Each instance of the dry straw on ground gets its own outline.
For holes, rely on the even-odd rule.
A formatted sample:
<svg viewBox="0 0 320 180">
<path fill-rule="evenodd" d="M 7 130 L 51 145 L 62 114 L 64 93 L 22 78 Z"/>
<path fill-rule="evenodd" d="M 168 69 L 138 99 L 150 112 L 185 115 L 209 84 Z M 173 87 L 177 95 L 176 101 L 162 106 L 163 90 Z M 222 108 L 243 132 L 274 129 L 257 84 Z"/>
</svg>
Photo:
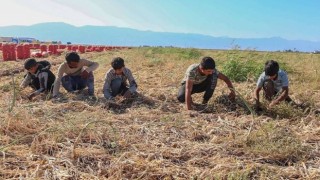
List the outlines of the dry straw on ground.
<svg viewBox="0 0 320 180">
<path fill-rule="evenodd" d="M 101 67 L 95 72 L 95 80 L 97 100 L 88 98 L 85 91 L 78 94 L 67 94 L 62 90 L 64 97 L 57 101 L 48 100 L 43 96 L 30 101 L 25 98 L 31 89 L 19 90 L 18 85 L 22 78 L 22 62 L 12 62 L 0 63 L 0 179 L 174 179 L 320 179 L 319 143 L 320 137 L 319 116 L 314 113 L 316 108 L 320 108 L 320 88 L 318 67 L 320 67 L 320 56 L 315 54 L 245 51 L 217 51 L 170 48 L 135 48 L 127 50 L 83 54 L 82 57 L 99 62 Z M 231 58 L 237 58 L 241 60 L 252 59 L 262 64 L 266 59 L 274 59 L 290 67 L 290 94 L 294 100 L 308 104 L 308 108 L 298 109 L 282 103 L 278 109 L 265 110 L 260 116 L 252 115 L 250 110 L 251 94 L 256 82 L 250 78 L 245 82 L 233 84 L 239 93 L 235 104 L 230 103 L 226 97 L 228 90 L 221 81 L 207 107 L 198 107 L 200 111 L 191 114 L 185 110 L 183 105 L 179 104 L 175 98 L 179 84 L 187 67 L 193 63 L 197 63 L 201 57 L 207 55 L 214 57 L 220 71 L 223 64 Z M 128 100 L 118 98 L 116 103 L 110 104 L 103 99 L 102 89 L 105 73 L 109 68 L 111 59 L 117 56 L 124 57 L 126 65 L 131 69 L 138 82 L 139 96 Z M 56 72 L 59 63 L 63 61 L 63 57 L 53 57 L 48 60 L 54 64 L 52 71 Z M 194 95 L 194 102 L 201 102 L 201 95 Z M 11 72 L 15 72 L 13 84 Z"/>
</svg>

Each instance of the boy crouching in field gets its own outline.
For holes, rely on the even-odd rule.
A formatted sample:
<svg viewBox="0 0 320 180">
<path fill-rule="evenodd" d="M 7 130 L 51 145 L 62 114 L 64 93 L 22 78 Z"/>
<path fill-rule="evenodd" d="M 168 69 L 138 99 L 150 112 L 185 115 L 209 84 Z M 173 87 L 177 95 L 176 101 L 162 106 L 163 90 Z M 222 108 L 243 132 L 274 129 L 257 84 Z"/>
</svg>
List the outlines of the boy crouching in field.
<svg viewBox="0 0 320 180">
<path fill-rule="evenodd" d="M 267 107 L 271 108 L 280 103 L 281 101 L 292 102 L 294 103 L 290 97 L 288 96 L 289 92 L 289 83 L 287 75 L 287 73 L 279 68 L 279 63 L 273 60 L 270 60 L 265 63 L 264 71 L 260 76 L 257 82 L 257 86 L 254 92 L 255 106 L 255 107 L 257 111 L 261 111 L 260 103 L 259 98 L 260 97 L 259 93 L 263 88 L 265 100 L 266 98 L 270 103 Z"/>
<path fill-rule="evenodd" d="M 130 70 L 131 69 L 126 68 L 123 59 L 119 57 L 117 57 L 112 60 L 111 64 L 112 68 L 110 68 L 107 72 L 105 76 L 105 81 L 103 89 L 104 97 L 108 100 L 113 100 L 117 95 L 121 95 L 125 98 L 129 98 L 135 94 L 136 94 L 137 86 L 136 82 Z M 127 85 L 127 81 L 129 82 L 129 86 Z"/>
<path fill-rule="evenodd" d="M 177 99 L 181 102 L 186 102 L 186 107 L 188 110 L 192 110 L 192 101 L 191 94 L 205 92 L 203 98 L 202 104 L 206 104 L 212 96 L 217 84 L 217 79 L 221 79 L 226 83 L 230 90 L 229 98 L 234 101 L 235 95 L 233 86 L 231 82 L 228 77 L 221 73 L 216 70 L 215 65 L 215 61 L 210 57 L 204 57 L 200 64 L 194 64 L 189 67 L 186 72 L 180 88 L 179 90 Z"/>
<path fill-rule="evenodd" d="M 52 90 L 53 84 L 55 80 L 55 76 L 50 70 L 51 64 L 47 61 L 42 61 L 38 62 L 34 59 L 27 59 L 24 64 L 24 67 L 28 72 L 25 76 L 20 86 L 22 88 L 29 86 L 35 91 L 29 95 L 28 94 L 28 98 L 30 101 L 34 97 L 38 95 L 43 92 L 51 92 Z"/>
<path fill-rule="evenodd" d="M 53 97 L 57 97 L 58 93 L 59 93 L 60 85 L 62 82 L 62 86 L 69 92 L 73 92 L 79 90 L 81 90 L 87 87 L 88 87 L 88 92 L 89 96 L 94 96 L 94 80 L 93 71 L 97 69 L 99 65 L 97 62 L 90 61 L 85 59 L 80 59 L 80 56 L 75 52 L 68 52 L 65 57 L 66 61 L 61 64 L 58 70 L 57 77 L 54 83 L 53 93 Z"/>
</svg>

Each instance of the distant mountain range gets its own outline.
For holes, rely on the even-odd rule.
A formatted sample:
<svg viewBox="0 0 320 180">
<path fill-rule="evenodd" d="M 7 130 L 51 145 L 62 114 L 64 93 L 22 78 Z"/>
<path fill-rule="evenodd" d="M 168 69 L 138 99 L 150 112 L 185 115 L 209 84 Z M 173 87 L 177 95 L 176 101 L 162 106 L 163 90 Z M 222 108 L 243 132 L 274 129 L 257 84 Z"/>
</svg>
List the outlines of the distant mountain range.
<svg viewBox="0 0 320 180">
<path fill-rule="evenodd" d="M 240 47 L 242 49 L 251 49 L 267 51 L 288 50 L 295 50 L 309 52 L 317 50 L 320 50 L 320 42 L 307 41 L 301 40 L 287 40 L 279 37 L 267 38 L 239 38 L 219 37 L 197 34 L 181 33 L 161 32 L 143 31 L 127 28 L 123 28 L 108 26 L 87 26 L 77 27 L 64 23 L 60 23 L 43 23 L 30 26 L 10 26 L 0 27 L 0 36 L 27 37 L 35 38 L 39 40 L 47 40 L 62 41 L 63 43 L 70 42 L 74 44 L 91 44 L 102 45 L 125 46 L 168 46 L 193 48 L 214 49 L 230 49 L 236 46 Z"/>
</svg>

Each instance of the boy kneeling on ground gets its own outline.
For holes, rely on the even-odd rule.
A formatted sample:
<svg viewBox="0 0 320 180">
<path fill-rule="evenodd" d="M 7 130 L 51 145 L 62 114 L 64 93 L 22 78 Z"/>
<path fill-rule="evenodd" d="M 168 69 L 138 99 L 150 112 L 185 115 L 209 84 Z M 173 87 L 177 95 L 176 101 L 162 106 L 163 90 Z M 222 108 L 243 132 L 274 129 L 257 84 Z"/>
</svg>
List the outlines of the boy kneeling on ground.
<svg viewBox="0 0 320 180">
<path fill-rule="evenodd" d="M 34 97 L 38 95 L 43 92 L 47 93 L 52 91 L 54 80 L 55 82 L 55 76 L 50 70 L 51 64 L 47 61 L 40 61 L 38 62 L 34 59 L 30 58 L 25 61 L 24 66 L 24 67 L 28 72 L 25 76 L 20 86 L 22 88 L 29 86 L 35 91 L 29 95 L 28 94 L 28 98 L 30 101 Z"/>
<path fill-rule="evenodd" d="M 54 83 L 53 93 L 53 97 L 57 97 L 57 96 L 59 92 L 61 82 L 63 84 L 62 85 L 68 92 L 72 92 L 82 90 L 87 87 L 88 87 L 88 95 L 90 96 L 94 96 L 94 78 L 93 71 L 97 69 L 99 65 L 97 62 L 90 61 L 85 59 L 80 59 L 80 56 L 75 52 L 68 52 L 65 57 L 66 61 L 61 64 L 58 70 L 57 77 Z"/>
</svg>

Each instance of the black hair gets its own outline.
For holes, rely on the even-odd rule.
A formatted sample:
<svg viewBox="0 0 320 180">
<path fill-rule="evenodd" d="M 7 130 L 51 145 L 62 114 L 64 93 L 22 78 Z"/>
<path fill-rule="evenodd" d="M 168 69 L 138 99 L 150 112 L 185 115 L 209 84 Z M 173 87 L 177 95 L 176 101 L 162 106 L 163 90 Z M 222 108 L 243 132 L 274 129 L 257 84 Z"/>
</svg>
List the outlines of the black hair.
<svg viewBox="0 0 320 180">
<path fill-rule="evenodd" d="M 273 76 L 278 73 L 279 69 L 279 65 L 278 62 L 277 62 L 273 60 L 268 60 L 265 64 L 265 69 L 264 67 L 265 73 L 265 75 L 269 76 Z"/>
<path fill-rule="evenodd" d="M 80 60 L 80 56 L 75 52 L 68 52 L 65 57 L 65 58 L 67 62 L 67 63 L 74 62 L 79 62 Z"/>
<path fill-rule="evenodd" d="M 30 58 L 26 60 L 25 59 L 24 67 L 27 71 L 28 70 L 33 67 L 37 65 L 37 61 L 35 59 L 31 58 Z"/>
<path fill-rule="evenodd" d="M 215 69 L 215 62 L 213 58 L 209 57 L 203 57 L 201 62 L 200 64 L 202 69 L 206 69 L 204 70 L 211 69 Z"/>
<path fill-rule="evenodd" d="M 117 57 L 113 59 L 111 63 L 112 68 L 116 70 L 119 69 L 120 69 L 126 65 L 124 65 L 124 61 L 121 57 Z"/>
</svg>

